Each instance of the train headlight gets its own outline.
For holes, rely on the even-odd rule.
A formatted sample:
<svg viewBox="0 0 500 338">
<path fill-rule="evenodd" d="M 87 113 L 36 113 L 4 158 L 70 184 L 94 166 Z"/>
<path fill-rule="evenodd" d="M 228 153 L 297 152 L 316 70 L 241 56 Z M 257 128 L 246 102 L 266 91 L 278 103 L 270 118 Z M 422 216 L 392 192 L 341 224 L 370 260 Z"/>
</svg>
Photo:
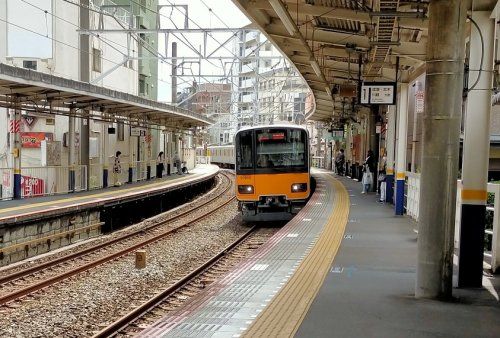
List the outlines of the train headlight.
<svg viewBox="0 0 500 338">
<path fill-rule="evenodd" d="M 254 192 L 254 187 L 251 185 L 238 185 L 238 192 L 241 194 L 253 194 Z"/>
<path fill-rule="evenodd" d="M 293 192 L 303 192 L 307 191 L 307 183 L 294 183 L 293 185 L 292 183 L 291 190 Z"/>
</svg>

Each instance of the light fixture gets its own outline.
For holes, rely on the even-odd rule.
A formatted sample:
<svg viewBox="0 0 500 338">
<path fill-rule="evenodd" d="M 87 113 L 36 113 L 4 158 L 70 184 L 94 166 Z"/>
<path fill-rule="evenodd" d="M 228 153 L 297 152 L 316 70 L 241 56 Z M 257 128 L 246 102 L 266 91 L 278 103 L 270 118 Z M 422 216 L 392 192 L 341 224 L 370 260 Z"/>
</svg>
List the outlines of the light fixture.
<svg viewBox="0 0 500 338">
<path fill-rule="evenodd" d="M 321 77 L 321 70 L 317 61 L 313 58 L 310 61 L 310 63 L 314 71 L 318 77 Z"/>
<path fill-rule="evenodd" d="M 269 2 L 272 7 L 282 22 L 288 32 L 291 36 L 294 36 L 297 32 L 297 27 L 290 16 L 282 1 L 280 0 L 269 0 Z"/>
</svg>

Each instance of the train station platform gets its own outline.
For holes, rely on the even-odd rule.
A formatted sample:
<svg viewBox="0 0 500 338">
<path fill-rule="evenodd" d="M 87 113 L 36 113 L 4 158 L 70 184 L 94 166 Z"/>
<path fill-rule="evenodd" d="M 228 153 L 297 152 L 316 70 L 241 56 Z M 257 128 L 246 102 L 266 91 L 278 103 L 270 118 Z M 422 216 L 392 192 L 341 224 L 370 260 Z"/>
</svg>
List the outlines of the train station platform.
<svg viewBox="0 0 500 338">
<path fill-rule="evenodd" d="M 316 172 L 317 188 L 306 207 L 266 243 L 251 257 L 244 261 L 223 279 L 213 284 L 203 293 L 195 297 L 173 313 L 157 322 L 141 334 L 142 337 L 287 337 L 432 337 L 455 336 L 498 337 L 500 333 L 500 304 L 498 298 L 500 283 L 498 278 L 485 277 L 485 289 L 455 290 L 456 302 L 417 300 L 413 297 L 416 272 L 417 233 L 416 224 L 407 217 L 395 216 L 391 207 L 378 203 L 373 195 L 361 195 L 361 184 L 345 178 L 336 179 L 329 172 Z"/>
<path fill-rule="evenodd" d="M 111 187 L 103 189 L 60 195 L 28 198 L 19 200 L 13 200 L 0 202 L 0 225 L 4 224 L 24 222 L 47 217 L 52 217 L 92 208 L 103 207 L 122 203 L 133 200 L 145 198 L 182 188 L 205 180 L 218 174 L 218 167 L 213 165 L 200 165 L 190 171 L 190 174 L 180 176 L 176 174 L 165 176 L 161 179 L 155 179 L 128 184 L 124 184 L 118 187 Z"/>
</svg>

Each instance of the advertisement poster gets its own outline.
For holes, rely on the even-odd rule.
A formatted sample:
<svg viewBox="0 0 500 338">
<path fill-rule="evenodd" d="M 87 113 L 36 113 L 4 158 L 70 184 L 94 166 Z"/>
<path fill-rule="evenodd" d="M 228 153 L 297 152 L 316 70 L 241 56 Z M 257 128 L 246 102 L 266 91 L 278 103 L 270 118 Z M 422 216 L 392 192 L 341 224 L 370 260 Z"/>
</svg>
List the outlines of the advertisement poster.
<svg viewBox="0 0 500 338">
<path fill-rule="evenodd" d="M 44 180 L 37 178 L 22 175 L 21 178 L 21 186 L 22 196 L 25 197 L 29 197 L 40 196 L 44 194 Z"/>
<path fill-rule="evenodd" d="M 39 132 L 22 132 L 20 133 L 21 143 L 23 148 L 40 148 L 41 146 L 41 142 L 44 140 L 53 140 L 53 134 L 51 133 Z"/>
</svg>

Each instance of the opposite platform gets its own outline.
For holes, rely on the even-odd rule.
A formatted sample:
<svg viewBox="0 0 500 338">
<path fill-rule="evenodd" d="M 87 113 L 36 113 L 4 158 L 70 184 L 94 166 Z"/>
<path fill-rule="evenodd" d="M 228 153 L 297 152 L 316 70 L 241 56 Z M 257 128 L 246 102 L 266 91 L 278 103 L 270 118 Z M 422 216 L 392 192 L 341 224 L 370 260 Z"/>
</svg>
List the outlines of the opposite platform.
<svg viewBox="0 0 500 338">
<path fill-rule="evenodd" d="M 0 202 L 0 224 L 26 222 L 31 220 L 57 216 L 87 209 L 117 204 L 136 199 L 153 196 L 201 182 L 215 176 L 218 172 L 219 168 L 213 165 L 201 165 L 192 170 L 190 174 L 180 176 L 174 175 L 161 179 L 157 179 L 130 184 L 125 184 L 119 187 L 112 187 L 104 189 L 69 194 L 30 198 L 19 200 L 6 201 Z"/>
</svg>

